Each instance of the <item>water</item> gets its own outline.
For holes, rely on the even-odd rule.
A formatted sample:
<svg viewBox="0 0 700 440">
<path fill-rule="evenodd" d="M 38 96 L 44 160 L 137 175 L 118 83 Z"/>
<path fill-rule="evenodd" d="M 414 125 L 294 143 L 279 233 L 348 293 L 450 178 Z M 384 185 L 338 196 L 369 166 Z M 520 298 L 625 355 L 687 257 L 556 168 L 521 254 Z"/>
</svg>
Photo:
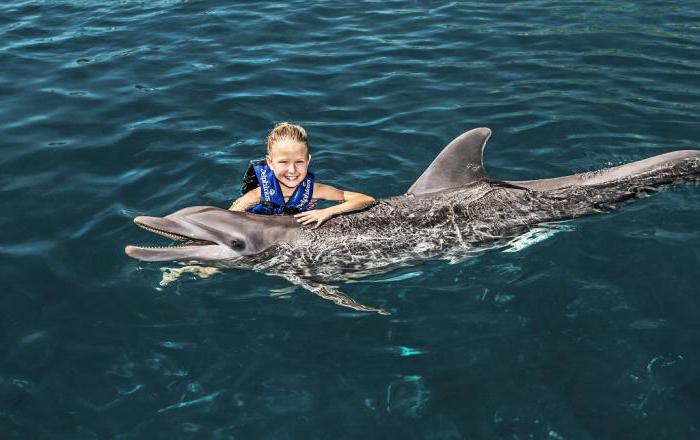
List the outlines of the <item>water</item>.
<svg viewBox="0 0 700 440">
<path fill-rule="evenodd" d="M 494 2 L 247 3 L 234 6 L 212 1 L 7 2 L 0 6 L 1 169 L 0 268 L 4 288 L 0 301 L 0 430 L 5 438 L 506 438 L 510 439 L 697 438 L 700 418 L 700 299 L 697 294 L 700 192 L 693 184 L 669 189 L 613 213 L 567 223 L 550 236 L 526 237 L 509 248 L 452 264 L 432 262 L 339 286 L 357 301 L 390 309 L 391 317 L 352 313 L 265 274 L 231 270 L 204 279 L 189 273 L 162 287 L 162 274 L 177 266 L 139 263 L 123 255 L 123 245 L 149 239 L 130 223 L 135 214 L 162 215 L 191 204 L 229 206 L 247 161 L 262 154 L 265 134 L 277 120 L 301 122 L 311 134 L 314 167 L 320 181 L 384 197 L 404 192 L 445 144 L 465 130 L 484 125 L 494 130 L 484 161 L 491 176 L 512 180 L 551 177 L 618 164 L 677 149 L 697 149 L 700 136 L 700 15 L 694 2 Z"/>
</svg>

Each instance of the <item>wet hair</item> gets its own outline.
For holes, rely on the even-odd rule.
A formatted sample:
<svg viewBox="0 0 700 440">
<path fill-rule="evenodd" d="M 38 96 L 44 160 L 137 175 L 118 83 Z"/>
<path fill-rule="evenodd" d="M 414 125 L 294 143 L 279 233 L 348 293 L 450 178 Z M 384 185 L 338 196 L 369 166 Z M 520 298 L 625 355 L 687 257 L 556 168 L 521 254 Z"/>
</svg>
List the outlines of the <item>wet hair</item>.
<svg viewBox="0 0 700 440">
<path fill-rule="evenodd" d="M 307 158 L 310 154 L 310 147 L 307 134 L 304 128 L 298 125 L 287 122 L 281 122 L 276 124 L 267 137 L 267 155 L 271 155 L 271 148 L 275 143 L 284 139 L 290 139 L 295 141 L 302 142 L 306 145 L 307 151 Z"/>
</svg>

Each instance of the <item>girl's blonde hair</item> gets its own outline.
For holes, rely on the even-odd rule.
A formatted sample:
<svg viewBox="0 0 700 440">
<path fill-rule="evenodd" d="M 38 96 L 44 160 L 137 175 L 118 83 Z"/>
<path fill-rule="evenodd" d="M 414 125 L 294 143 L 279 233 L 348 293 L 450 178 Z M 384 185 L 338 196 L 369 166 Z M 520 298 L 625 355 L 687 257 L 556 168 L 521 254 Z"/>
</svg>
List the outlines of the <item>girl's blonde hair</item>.
<svg viewBox="0 0 700 440">
<path fill-rule="evenodd" d="M 298 125 L 287 122 L 282 122 L 276 124 L 267 137 L 267 155 L 271 155 L 271 148 L 275 143 L 284 139 L 290 139 L 295 141 L 302 142 L 307 146 L 307 156 L 310 156 L 310 147 L 307 134 L 304 128 Z"/>
</svg>

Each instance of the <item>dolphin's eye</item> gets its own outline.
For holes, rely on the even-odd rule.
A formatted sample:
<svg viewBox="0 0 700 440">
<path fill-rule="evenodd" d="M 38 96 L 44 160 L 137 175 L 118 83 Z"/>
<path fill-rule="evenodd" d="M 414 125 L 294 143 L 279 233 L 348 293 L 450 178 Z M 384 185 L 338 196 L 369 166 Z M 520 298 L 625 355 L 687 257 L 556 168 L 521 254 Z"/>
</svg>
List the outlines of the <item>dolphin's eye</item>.
<svg viewBox="0 0 700 440">
<path fill-rule="evenodd" d="M 237 240 L 233 240 L 230 244 L 230 246 L 233 250 L 240 251 L 244 249 L 245 247 L 244 243 L 241 241 Z"/>
</svg>

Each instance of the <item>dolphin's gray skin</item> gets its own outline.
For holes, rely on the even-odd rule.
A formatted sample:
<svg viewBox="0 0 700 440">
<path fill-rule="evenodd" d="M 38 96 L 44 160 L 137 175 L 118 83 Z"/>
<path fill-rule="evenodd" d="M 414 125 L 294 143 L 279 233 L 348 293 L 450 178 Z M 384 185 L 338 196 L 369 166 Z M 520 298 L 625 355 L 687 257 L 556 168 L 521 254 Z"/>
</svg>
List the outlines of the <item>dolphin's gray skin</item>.
<svg viewBox="0 0 700 440">
<path fill-rule="evenodd" d="M 486 128 L 479 128 L 464 133 L 449 144 L 404 195 L 384 199 L 366 210 L 333 218 L 317 229 L 302 227 L 290 216 L 263 216 L 204 206 L 186 208 L 164 217 L 136 217 L 134 222 L 147 230 L 188 243 L 179 247 L 151 248 L 127 246 L 126 253 L 134 258 L 145 261 L 201 262 L 218 266 L 248 268 L 282 276 L 336 303 L 359 310 L 386 313 L 382 310 L 362 305 L 321 283 L 377 273 L 423 260 L 459 256 L 519 235 L 543 223 L 564 220 L 606 211 L 663 185 L 700 179 L 700 150 L 677 151 L 603 170 L 550 179 L 523 181 L 501 181 L 490 178 L 485 172 L 482 161 L 483 149 L 492 132 Z"/>
</svg>

